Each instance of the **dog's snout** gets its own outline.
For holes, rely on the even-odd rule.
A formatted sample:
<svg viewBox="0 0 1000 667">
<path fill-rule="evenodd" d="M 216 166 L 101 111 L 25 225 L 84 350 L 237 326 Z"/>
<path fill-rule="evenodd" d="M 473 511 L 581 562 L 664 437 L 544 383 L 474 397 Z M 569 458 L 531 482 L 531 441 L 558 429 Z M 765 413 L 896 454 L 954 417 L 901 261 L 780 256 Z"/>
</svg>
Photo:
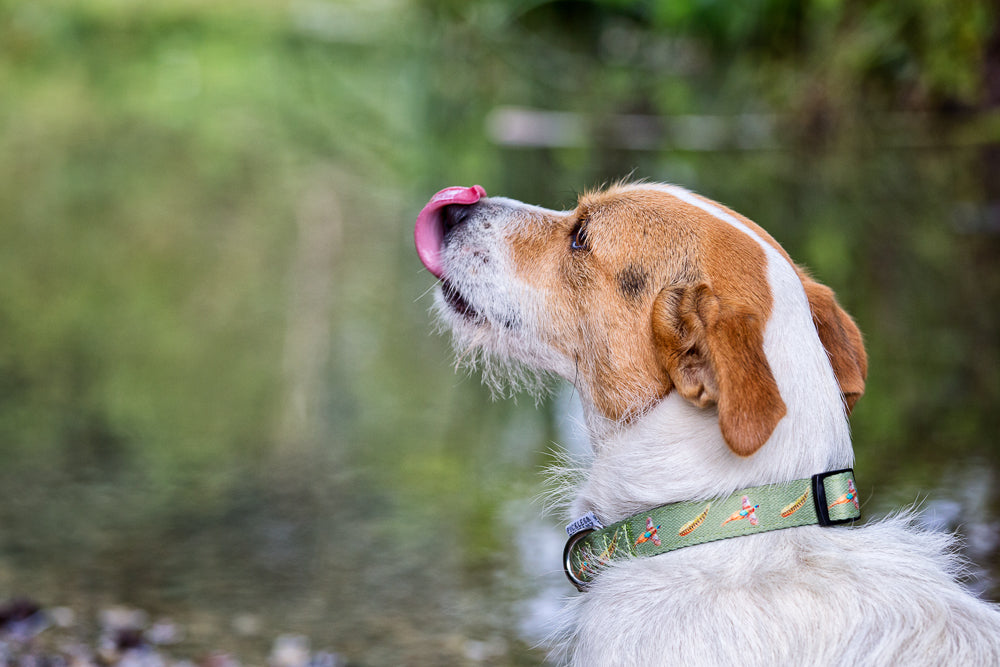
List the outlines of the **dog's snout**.
<svg viewBox="0 0 1000 667">
<path fill-rule="evenodd" d="M 474 205 L 452 204 L 444 208 L 442 215 L 444 234 L 447 235 L 455 229 L 462 226 L 470 219 Z"/>
</svg>

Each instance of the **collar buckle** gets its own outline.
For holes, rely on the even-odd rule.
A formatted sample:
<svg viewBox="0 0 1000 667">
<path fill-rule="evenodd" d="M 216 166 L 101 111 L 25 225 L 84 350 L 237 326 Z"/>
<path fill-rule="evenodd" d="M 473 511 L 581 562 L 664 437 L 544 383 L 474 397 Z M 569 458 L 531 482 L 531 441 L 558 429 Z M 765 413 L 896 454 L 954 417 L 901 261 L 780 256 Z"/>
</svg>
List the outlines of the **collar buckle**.
<svg viewBox="0 0 1000 667">
<path fill-rule="evenodd" d="M 826 493 L 825 480 L 830 477 L 845 473 L 849 473 L 853 476 L 853 468 L 843 469 L 821 473 L 812 476 L 811 480 L 812 488 L 812 493 L 818 524 L 825 527 L 850 523 L 856 520 L 855 516 L 839 519 L 834 519 L 830 516 Z"/>
</svg>

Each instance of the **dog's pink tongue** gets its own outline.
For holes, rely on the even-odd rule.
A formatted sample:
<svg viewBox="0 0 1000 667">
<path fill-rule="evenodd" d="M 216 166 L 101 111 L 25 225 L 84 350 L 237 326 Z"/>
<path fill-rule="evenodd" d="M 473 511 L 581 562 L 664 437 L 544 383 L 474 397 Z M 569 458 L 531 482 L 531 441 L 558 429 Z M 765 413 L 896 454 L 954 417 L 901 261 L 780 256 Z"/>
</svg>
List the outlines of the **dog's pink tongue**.
<svg viewBox="0 0 1000 667">
<path fill-rule="evenodd" d="M 425 267 L 436 277 L 441 278 L 442 272 L 440 253 L 444 235 L 444 227 L 439 210 L 450 204 L 468 205 L 476 202 L 486 195 L 485 189 L 477 184 L 471 187 L 448 187 L 436 193 L 418 215 L 414 231 L 415 243 L 418 255 Z"/>
</svg>

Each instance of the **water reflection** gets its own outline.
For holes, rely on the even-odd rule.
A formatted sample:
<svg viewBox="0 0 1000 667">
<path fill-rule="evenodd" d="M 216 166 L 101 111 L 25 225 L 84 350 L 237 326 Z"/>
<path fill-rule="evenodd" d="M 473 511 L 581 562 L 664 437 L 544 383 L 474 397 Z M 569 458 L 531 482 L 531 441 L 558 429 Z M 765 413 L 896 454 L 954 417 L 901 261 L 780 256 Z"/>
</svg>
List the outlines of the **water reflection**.
<svg viewBox="0 0 1000 667">
<path fill-rule="evenodd" d="M 274 449 L 239 423 L 228 449 L 202 451 L 186 430 L 172 429 L 173 407 L 157 425 L 184 446 L 177 450 L 95 418 L 101 403 L 67 409 L 74 447 L 26 456 L 0 471 L 0 592 L 26 595 L 93 620 L 101 610 L 123 604 L 146 610 L 152 618 L 168 617 L 183 630 L 183 640 L 165 649 L 177 657 L 199 658 L 220 650 L 254 663 L 268 658 L 279 636 L 308 637 L 312 651 L 325 650 L 367 664 L 538 664 L 544 657 L 543 641 L 563 597 L 573 594 L 560 569 L 563 515 L 546 507 L 544 471 L 561 453 L 583 461 L 588 453 L 578 401 L 566 385 L 538 408 L 529 397 L 495 401 L 476 379 L 452 370 L 447 340 L 428 334 L 428 276 L 420 272 L 404 232 L 412 206 L 392 206 L 362 228 L 343 228 L 352 249 L 335 267 L 329 353 L 292 357 L 300 379 L 290 397 L 306 391 L 314 420 L 304 426 L 280 392 L 257 403 L 280 423 L 246 417 L 295 447 Z M 899 197 L 888 208 L 906 216 L 904 228 L 887 230 L 872 226 L 887 208 L 868 210 L 871 200 L 795 187 L 780 207 L 738 185 L 721 185 L 738 209 L 740 200 L 828 282 L 832 282 L 865 331 L 873 362 L 869 386 L 852 422 L 869 519 L 921 500 L 927 526 L 961 532 L 974 564 L 968 584 L 988 596 L 996 593 L 998 524 L 991 394 L 972 394 L 963 385 L 990 382 L 989 365 L 967 358 L 970 348 L 995 356 L 992 315 L 981 313 L 953 321 L 951 312 L 972 300 L 976 279 L 989 273 L 995 238 L 945 224 L 952 196 L 937 177 L 966 160 L 960 153 L 923 156 L 896 155 L 859 170 L 857 177 Z M 708 192 L 730 175 L 758 168 L 762 185 L 796 163 L 769 155 L 744 156 L 727 172 L 708 160 L 688 165 Z M 223 337 L 209 340 L 198 358 L 237 359 L 212 371 L 237 384 L 240 375 L 227 375 L 258 349 L 237 350 Z M 314 331 L 316 310 L 299 306 L 284 312 L 303 313 L 299 330 L 275 320 L 276 330 Z M 5 425 L 14 442 L 30 437 L 32 420 Z M 849 182 L 845 166 L 835 160 L 814 165 Z M 144 400 L 177 402 L 179 397 L 149 389 Z M 906 171 L 921 187 L 889 178 Z M 263 365 L 257 367 L 267 381 L 282 377 Z M 97 636 L 84 619 L 73 631 Z M 196 400 L 214 400 L 214 382 Z M 558 195 L 549 194 L 539 203 L 558 206 Z M 505 192 L 518 197 L 517 177 Z"/>
<path fill-rule="evenodd" d="M 993 572 L 984 565 L 1000 544 L 1000 519 L 990 505 L 996 472 L 990 467 L 978 462 L 967 463 L 949 470 L 943 475 L 939 486 L 927 494 L 925 502 L 920 503 L 920 524 L 931 530 L 958 533 L 962 538 L 962 551 L 968 558 L 968 568 L 961 580 L 978 595 L 989 598 L 996 589 L 998 572 Z"/>
</svg>

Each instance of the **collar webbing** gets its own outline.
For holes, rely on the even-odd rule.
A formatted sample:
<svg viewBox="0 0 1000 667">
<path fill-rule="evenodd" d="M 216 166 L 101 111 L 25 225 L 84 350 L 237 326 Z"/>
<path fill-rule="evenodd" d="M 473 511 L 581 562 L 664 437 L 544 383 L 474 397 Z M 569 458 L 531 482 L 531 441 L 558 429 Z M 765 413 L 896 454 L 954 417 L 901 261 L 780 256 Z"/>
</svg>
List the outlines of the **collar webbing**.
<svg viewBox="0 0 1000 667">
<path fill-rule="evenodd" d="M 674 503 L 636 514 L 603 528 L 591 514 L 566 528 L 571 534 L 564 550 L 564 569 L 571 582 L 583 591 L 602 567 L 617 559 L 658 555 L 681 548 L 718 540 L 788 528 L 816 524 L 826 526 L 850 522 L 861 516 L 853 469 L 842 469 L 784 483 L 747 488 L 720 499 Z"/>
</svg>

